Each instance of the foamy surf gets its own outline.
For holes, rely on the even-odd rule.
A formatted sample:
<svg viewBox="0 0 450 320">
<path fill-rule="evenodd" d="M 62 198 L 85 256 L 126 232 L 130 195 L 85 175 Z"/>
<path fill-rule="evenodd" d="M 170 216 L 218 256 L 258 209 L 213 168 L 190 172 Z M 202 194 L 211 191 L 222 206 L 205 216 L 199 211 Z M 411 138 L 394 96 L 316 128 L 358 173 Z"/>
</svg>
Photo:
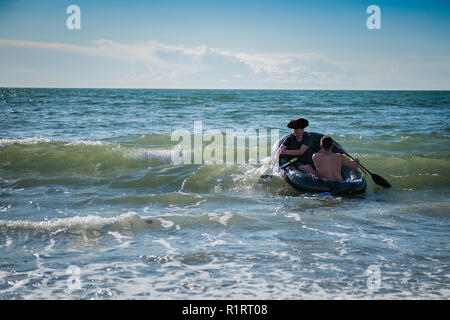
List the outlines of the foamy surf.
<svg viewBox="0 0 450 320">
<path fill-rule="evenodd" d="M 16 144 L 21 145 L 30 145 L 42 143 L 48 143 L 52 141 L 51 139 L 35 137 L 31 138 L 1 138 L 0 141 L 0 147 L 3 147 Z"/>
<path fill-rule="evenodd" d="M 130 212 L 114 217 L 103 217 L 94 215 L 52 219 L 48 221 L 34 221 L 20 220 L 16 221 L 6 220 L 0 220 L 0 229 L 4 231 L 25 231 L 47 233 L 54 234 L 62 232 L 75 232 L 91 231 L 114 230 L 125 230 L 147 228 L 153 223 L 153 220 L 149 218 L 139 216 L 136 212 Z"/>
</svg>

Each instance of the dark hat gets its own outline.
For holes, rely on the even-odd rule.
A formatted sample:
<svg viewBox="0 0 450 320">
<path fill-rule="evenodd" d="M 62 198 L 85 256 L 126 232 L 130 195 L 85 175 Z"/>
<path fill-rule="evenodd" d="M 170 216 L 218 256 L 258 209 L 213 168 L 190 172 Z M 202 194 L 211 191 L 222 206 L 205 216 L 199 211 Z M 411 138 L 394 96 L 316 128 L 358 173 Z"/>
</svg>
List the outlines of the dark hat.
<svg viewBox="0 0 450 320">
<path fill-rule="evenodd" d="M 303 118 L 299 118 L 291 120 L 287 126 L 289 128 L 293 129 L 302 128 L 302 129 L 306 128 L 309 124 L 308 120 L 307 120 Z"/>
</svg>

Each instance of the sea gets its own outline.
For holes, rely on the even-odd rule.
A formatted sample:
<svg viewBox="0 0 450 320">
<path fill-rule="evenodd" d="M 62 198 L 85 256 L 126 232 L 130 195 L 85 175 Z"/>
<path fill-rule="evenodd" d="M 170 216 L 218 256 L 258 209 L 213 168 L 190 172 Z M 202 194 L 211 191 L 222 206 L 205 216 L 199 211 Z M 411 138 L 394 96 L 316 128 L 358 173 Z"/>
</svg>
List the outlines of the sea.
<svg viewBox="0 0 450 320">
<path fill-rule="evenodd" d="M 87 299 L 167 299 L 172 300 L 209 299 L 292 300 L 315 299 L 450 299 L 450 91 L 372 91 L 129 89 L 0 88 L 0 299 Z M 272 164 L 274 140 L 292 132 L 286 126 L 290 120 L 299 117 L 308 118 L 309 126 L 304 130 L 330 135 L 369 170 L 387 180 L 393 187 L 388 189 L 376 185 L 368 174 L 366 193 L 337 197 L 326 193 L 300 193 L 286 183 Z M 268 146 L 268 152 L 254 158 L 252 136 Z M 220 161 L 221 143 L 236 140 L 227 151 L 229 161 Z M 190 147 L 200 153 L 174 161 L 177 155 L 188 153 Z M 239 150 L 244 150 L 245 158 L 236 161 Z"/>
</svg>

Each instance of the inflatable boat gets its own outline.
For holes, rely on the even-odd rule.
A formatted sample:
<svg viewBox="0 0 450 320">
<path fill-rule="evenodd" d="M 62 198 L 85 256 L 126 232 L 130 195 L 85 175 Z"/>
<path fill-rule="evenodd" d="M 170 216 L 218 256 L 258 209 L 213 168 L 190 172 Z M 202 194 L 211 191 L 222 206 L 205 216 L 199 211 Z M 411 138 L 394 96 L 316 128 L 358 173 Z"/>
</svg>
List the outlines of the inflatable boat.
<svg viewBox="0 0 450 320">
<path fill-rule="evenodd" d="M 301 192 L 328 193 L 335 195 L 346 195 L 364 193 L 367 186 L 367 182 L 363 175 L 360 171 L 353 171 L 346 167 L 342 167 L 341 174 L 344 181 L 341 182 L 329 181 L 298 170 L 295 166 L 295 160 L 280 154 L 278 162 L 281 175 L 287 183 L 297 190 Z M 309 132 L 305 132 L 302 143 L 308 145 L 308 149 L 299 160 L 305 163 L 312 163 L 312 155 L 320 150 L 320 140 L 324 135 L 319 133 Z M 277 149 L 281 146 L 289 135 L 287 135 L 279 140 L 277 144 Z M 331 150 L 335 153 L 343 153 L 335 147 Z M 344 149 L 338 143 L 334 141 L 342 150 Z"/>
</svg>

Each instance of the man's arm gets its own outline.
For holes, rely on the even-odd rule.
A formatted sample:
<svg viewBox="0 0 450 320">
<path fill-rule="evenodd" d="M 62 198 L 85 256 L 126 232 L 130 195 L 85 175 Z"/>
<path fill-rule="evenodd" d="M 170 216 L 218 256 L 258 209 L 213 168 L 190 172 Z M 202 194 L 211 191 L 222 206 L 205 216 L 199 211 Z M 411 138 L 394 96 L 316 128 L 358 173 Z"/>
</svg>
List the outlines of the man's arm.
<svg viewBox="0 0 450 320">
<path fill-rule="evenodd" d="M 357 158 L 355 162 L 352 162 L 346 157 L 342 154 L 341 155 L 341 159 L 342 165 L 347 167 L 354 171 L 357 171 L 359 167 L 359 160 L 358 162 Z"/>
<path fill-rule="evenodd" d="M 320 155 L 319 155 L 316 153 L 314 153 L 312 157 L 313 162 L 317 169 L 319 167 L 319 163 L 317 162 L 321 161 L 318 159 L 320 159 Z"/>
<path fill-rule="evenodd" d="M 286 146 L 284 144 L 280 149 L 280 154 L 282 154 L 294 156 L 300 156 L 304 154 L 309 147 L 309 146 L 303 144 L 300 149 L 292 150 L 286 150 Z"/>
</svg>

